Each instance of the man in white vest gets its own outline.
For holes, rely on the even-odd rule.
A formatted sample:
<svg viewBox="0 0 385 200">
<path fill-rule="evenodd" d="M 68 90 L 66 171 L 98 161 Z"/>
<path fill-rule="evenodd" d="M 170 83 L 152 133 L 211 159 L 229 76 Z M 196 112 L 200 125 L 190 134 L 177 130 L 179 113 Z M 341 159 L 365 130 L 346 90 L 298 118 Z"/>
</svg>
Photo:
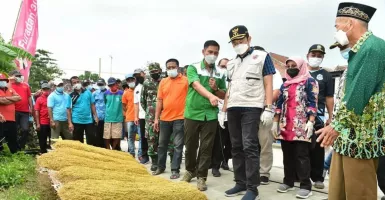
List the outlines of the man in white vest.
<svg viewBox="0 0 385 200">
<path fill-rule="evenodd" d="M 271 124 L 273 119 L 274 113 L 272 109 L 273 89 L 273 77 L 275 70 L 273 63 L 269 55 L 265 51 L 255 50 L 250 47 L 251 38 L 246 27 L 242 25 L 233 27 L 229 33 L 231 42 L 237 55 L 233 60 L 229 61 L 227 65 L 229 86 L 225 99 L 225 104 L 222 111 L 227 112 L 229 130 L 232 146 L 232 150 L 234 173 L 236 185 L 225 192 L 226 196 L 230 197 L 244 194 L 242 200 L 252 200 L 259 199 L 259 193 L 257 188 L 260 184 L 259 163 L 259 141 L 258 137 L 259 123 L 261 122 L 266 125 Z"/>
</svg>

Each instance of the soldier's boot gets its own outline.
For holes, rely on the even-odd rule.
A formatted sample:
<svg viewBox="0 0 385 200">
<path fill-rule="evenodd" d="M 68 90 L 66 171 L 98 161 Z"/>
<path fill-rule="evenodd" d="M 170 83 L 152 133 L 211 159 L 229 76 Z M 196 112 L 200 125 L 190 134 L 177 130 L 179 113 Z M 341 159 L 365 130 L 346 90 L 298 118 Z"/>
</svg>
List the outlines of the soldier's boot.
<svg viewBox="0 0 385 200">
<path fill-rule="evenodd" d="M 151 156 L 151 160 L 152 164 L 151 167 L 151 171 L 153 171 L 153 172 L 157 170 L 158 166 L 157 164 L 158 160 L 158 156 Z"/>
</svg>

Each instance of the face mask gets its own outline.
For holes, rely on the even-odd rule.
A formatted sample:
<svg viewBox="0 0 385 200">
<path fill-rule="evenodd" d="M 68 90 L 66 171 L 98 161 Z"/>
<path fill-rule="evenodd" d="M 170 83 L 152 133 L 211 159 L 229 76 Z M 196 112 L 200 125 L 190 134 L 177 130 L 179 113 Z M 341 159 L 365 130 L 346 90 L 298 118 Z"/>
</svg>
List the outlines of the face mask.
<svg viewBox="0 0 385 200">
<path fill-rule="evenodd" d="M 209 55 L 205 56 L 205 61 L 210 65 L 214 64 L 217 59 L 217 56 L 213 55 Z"/>
<path fill-rule="evenodd" d="M 100 90 L 105 90 L 105 86 L 98 86 Z"/>
<path fill-rule="evenodd" d="M 56 90 L 57 92 L 62 93 L 63 93 L 64 89 L 63 87 L 57 87 Z"/>
<path fill-rule="evenodd" d="M 24 76 L 21 76 L 21 82 L 24 82 Z"/>
<path fill-rule="evenodd" d="M 297 68 L 288 68 L 290 69 L 286 69 L 288 70 L 286 71 L 288 75 L 292 78 L 296 77 L 299 73 L 299 69 Z"/>
<path fill-rule="evenodd" d="M 138 77 L 136 77 L 136 84 L 143 84 L 144 82 L 144 78 L 140 76 Z"/>
<path fill-rule="evenodd" d="M 319 67 L 323 60 L 322 58 L 311 57 L 307 60 L 309 61 L 309 66 L 310 66 L 314 68 L 315 68 Z"/>
<path fill-rule="evenodd" d="M 80 90 L 82 87 L 83 86 L 79 83 L 78 83 L 74 85 L 73 88 L 75 90 Z"/>
<path fill-rule="evenodd" d="M 347 60 L 349 59 L 349 53 L 351 49 L 352 48 L 347 48 L 341 51 L 340 52 L 342 57 Z"/>
<path fill-rule="evenodd" d="M 158 73 L 153 73 L 155 74 L 151 74 L 151 76 L 154 80 L 158 80 L 160 78 L 160 74 Z"/>
<path fill-rule="evenodd" d="M 173 69 L 171 70 L 167 70 L 167 75 L 171 77 L 171 78 L 175 78 L 178 74 L 178 73 L 177 69 Z"/>
<path fill-rule="evenodd" d="M 7 87 L 7 82 L 5 81 L 0 81 L 0 88 L 3 88 Z"/>
<path fill-rule="evenodd" d="M 94 88 L 90 85 L 86 87 L 88 88 L 87 89 L 90 91 Z"/>
<path fill-rule="evenodd" d="M 128 84 L 129 88 L 135 88 L 135 82 L 131 82 Z"/>
<path fill-rule="evenodd" d="M 23 82 L 22 81 L 21 77 L 15 77 L 15 82 L 19 83 Z"/>
<path fill-rule="evenodd" d="M 349 44 L 349 40 L 347 36 L 347 33 L 341 30 L 339 30 L 335 33 L 334 38 L 341 46 L 344 46 Z"/>
<path fill-rule="evenodd" d="M 227 69 L 225 68 L 220 68 L 220 70 L 224 75 L 225 76 L 227 77 Z"/>
<path fill-rule="evenodd" d="M 248 47 L 249 49 L 248 44 L 238 44 L 238 45 L 234 47 L 234 51 L 235 51 L 237 55 L 241 55 L 245 53 L 248 49 Z"/>
</svg>

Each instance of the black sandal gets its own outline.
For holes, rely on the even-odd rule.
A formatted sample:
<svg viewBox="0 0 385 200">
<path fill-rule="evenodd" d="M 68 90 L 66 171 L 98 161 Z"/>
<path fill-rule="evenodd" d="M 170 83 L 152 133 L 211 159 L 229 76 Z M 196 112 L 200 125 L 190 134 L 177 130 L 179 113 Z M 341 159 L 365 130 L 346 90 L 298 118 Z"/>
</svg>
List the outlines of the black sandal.
<svg viewBox="0 0 385 200">
<path fill-rule="evenodd" d="M 171 174 L 170 179 L 179 179 L 180 177 L 180 173 L 176 171 L 172 171 L 172 176 Z"/>
<path fill-rule="evenodd" d="M 157 170 L 152 173 L 152 175 L 160 175 L 160 174 L 164 173 L 165 170 L 163 168 L 163 170 L 158 168 Z"/>
</svg>

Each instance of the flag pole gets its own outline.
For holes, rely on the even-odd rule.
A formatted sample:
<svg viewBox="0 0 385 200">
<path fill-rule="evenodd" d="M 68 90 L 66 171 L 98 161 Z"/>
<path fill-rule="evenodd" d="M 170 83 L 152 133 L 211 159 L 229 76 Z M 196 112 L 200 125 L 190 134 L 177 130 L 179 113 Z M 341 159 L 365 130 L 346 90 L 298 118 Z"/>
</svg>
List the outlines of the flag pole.
<svg viewBox="0 0 385 200">
<path fill-rule="evenodd" d="M 14 28 L 11 40 L 13 40 L 16 29 L 20 14 L 21 9 L 23 2 L 23 0 L 21 0 L 20 6 L 19 7 L 18 14 L 16 19 Z"/>
</svg>

